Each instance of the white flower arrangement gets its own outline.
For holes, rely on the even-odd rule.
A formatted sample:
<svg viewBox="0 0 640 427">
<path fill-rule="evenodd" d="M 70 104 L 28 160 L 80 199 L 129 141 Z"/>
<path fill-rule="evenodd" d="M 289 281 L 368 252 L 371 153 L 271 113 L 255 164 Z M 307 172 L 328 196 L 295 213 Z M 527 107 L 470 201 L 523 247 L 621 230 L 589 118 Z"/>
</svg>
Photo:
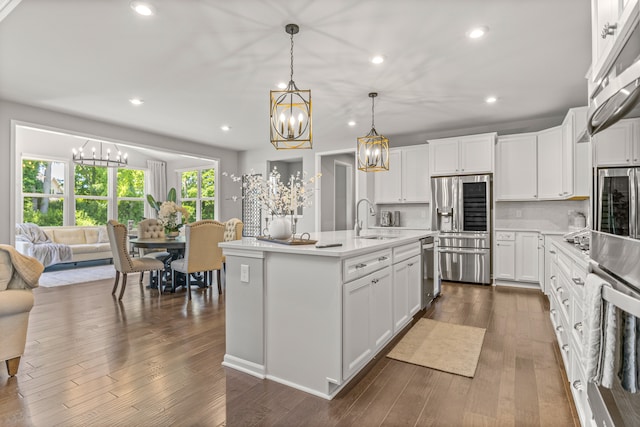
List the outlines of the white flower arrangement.
<svg viewBox="0 0 640 427">
<path fill-rule="evenodd" d="M 255 198 L 260 204 L 262 208 L 273 215 L 282 216 L 295 213 L 299 207 L 307 207 L 311 206 L 313 199 L 314 186 L 317 179 L 321 177 L 320 173 L 308 178 L 306 172 L 298 172 L 294 175 L 290 176 L 287 185 L 281 181 L 281 175 L 275 166 L 266 179 L 261 175 L 255 174 L 252 170 L 250 174 L 246 175 L 244 181 L 242 176 L 237 176 L 223 172 L 223 176 L 228 176 L 235 182 L 242 182 L 242 186 L 246 197 Z M 240 198 L 235 196 L 231 199 L 236 201 Z"/>
<path fill-rule="evenodd" d="M 172 201 L 166 201 L 161 204 L 159 209 L 158 218 L 165 228 L 165 232 L 178 231 L 187 221 L 189 217 L 189 212 L 183 207 Z M 181 221 L 178 223 L 178 214 L 181 214 Z"/>
</svg>

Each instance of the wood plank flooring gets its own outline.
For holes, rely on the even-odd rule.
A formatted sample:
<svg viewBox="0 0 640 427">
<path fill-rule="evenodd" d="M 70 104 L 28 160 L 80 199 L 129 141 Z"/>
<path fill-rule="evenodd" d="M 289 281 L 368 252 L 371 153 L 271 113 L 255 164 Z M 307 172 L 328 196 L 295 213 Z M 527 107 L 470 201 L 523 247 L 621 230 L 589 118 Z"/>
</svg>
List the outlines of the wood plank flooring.
<svg viewBox="0 0 640 427">
<path fill-rule="evenodd" d="M 548 314 L 546 299 L 539 291 L 444 283 L 443 294 L 424 315 L 435 320 L 488 328 L 475 377 L 470 379 L 378 356 L 358 380 L 330 402 L 270 381 L 261 380 L 221 366 L 225 348 L 224 295 L 219 297 L 216 289 L 194 290 L 192 303 L 188 303 L 184 292 L 162 295 L 139 287 L 133 274 L 122 303 L 111 297 L 111 280 L 35 290 L 36 305 L 31 313 L 27 345 L 17 377 L 9 378 L 4 367 L 0 368 L 0 426 L 382 426 L 568 426 L 579 425 L 564 386 L 563 371 Z"/>
</svg>

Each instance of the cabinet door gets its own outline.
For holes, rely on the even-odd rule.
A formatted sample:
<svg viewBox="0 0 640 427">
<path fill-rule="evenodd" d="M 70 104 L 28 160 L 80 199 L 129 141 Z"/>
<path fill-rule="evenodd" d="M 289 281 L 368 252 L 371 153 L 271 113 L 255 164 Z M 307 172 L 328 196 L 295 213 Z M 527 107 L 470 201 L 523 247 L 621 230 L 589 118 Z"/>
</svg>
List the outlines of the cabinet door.
<svg viewBox="0 0 640 427">
<path fill-rule="evenodd" d="M 407 260 L 408 294 L 408 300 L 409 320 L 411 320 L 412 316 L 420 310 L 421 306 L 422 289 L 421 272 L 421 257 L 418 255 Z"/>
<path fill-rule="evenodd" d="M 430 172 L 432 176 L 457 174 L 459 173 L 458 160 L 459 152 L 458 140 L 454 138 L 454 139 L 435 140 L 429 142 L 429 158 Z"/>
<path fill-rule="evenodd" d="M 366 276 L 344 285 L 343 296 L 344 311 L 343 320 L 343 379 L 347 379 L 356 372 L 368 361 L 372 353 L 370 323 L 371 276 Z"/>
<path fill-rule="evenodd" d="M 593 142 L 595 149 L 595 166 L 625 166 L 630 164 L 632 159 L 632 148 L 634 120 L 622 120 L 609 128 L 597 134 L 593 138 Z"/>
<path fill-rule="evenodd" d="M 374 353 L 388 342 L 393 334 L 393 311 L 392 307 L 393 295 L 393 282 L 390 266 L 377 272 L 372 275 L 371 284 L 370 324 L 371 326 L 371 343 Z"/>
<path fill-rule="evenodd" d="M 495 266 L 495 279 L 515 280 L 515 241 L 496 241 Z"/>
<path fill-rule="evenodd" d="M 394 333 L 396 332 L 406 325 L 409 320 L 409 268 L 407 260 L 393 265 L 393 325 Z"/>
<path fill-rule="evenodd" d="M 633 156 L 632 159 L 634 165 L 640 165 L 640 120 L 635 119 L 634 121 L 632 132 L 632 152 Z"/>
<path fill-rule="evenodd" d="M 566 117 L 562 125 L 562 190 L 563 196 L 568 197 L 572 195 L 574 191 L 574 178 L 573 174 L 575 157 L 574 152 L 574 119 L 573 114 L 569 113 Z"/>
<path fill-rule="evenodd" d="M 402 202 L 402 185 L 401 176 L 403 167 L 401 151 L 398 149 L 391 149 L 389 156 L 389 171 L 378 172 L 374 173 L 375 203 L 397 203 Z"/>
<path fill-rule="evenodd" d="M 488 173 L 493 172 L 495 134 L 485 134 L 463 137 L 459 138 L 459 169 L 460 173 Z"/>
<path fill-rule="evenodd" d="M 562 157 L 563 153 L 562 136 L 562 128 L 558 126 L 538 133 L 537 141 L 538 145 L 538 199 L 560 199 L 564 198 L 562 189 L 563 171 L 563 162 Z"/>
<path fill-rule="evenodd" d="M 538 249 L 539 245 L 538 238 L 538 233 L 517 232 L 516 235 L 516 257 L 515 261 L 516 273 L 516 280 L 520 281 L 535 282 L 539 282 L 539 265 L 538 261 L 539 255 Z"/>
<path fill-rule="evenodd" d="M 536 200 L 537 196 L 537 139 L 536 134 L 524 134 L 522 135 L 503 137 L 499 138 L 496 153 L 497 160 L 495 177 L 497 191 L 496 200 Z"/>
<path fill-rule="evenodd" d="M 429 145 L 420 145 L 412 147 L 406 147 L 402 149 L 402 194 L 403 202 L 412 202 L 429 203 L 430 197 L 429 160 Z"/>
</svg>

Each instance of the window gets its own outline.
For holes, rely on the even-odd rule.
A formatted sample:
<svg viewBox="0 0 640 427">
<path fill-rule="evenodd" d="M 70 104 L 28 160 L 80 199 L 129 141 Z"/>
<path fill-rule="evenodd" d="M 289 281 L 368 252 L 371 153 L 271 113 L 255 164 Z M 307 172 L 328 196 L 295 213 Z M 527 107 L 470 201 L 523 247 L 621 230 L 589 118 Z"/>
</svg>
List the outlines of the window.
<svg viewBox="0 0 640 427">
<path fill-rule="evenodd" d="M 205 167 L 197 170 L 187 170 L 179 172 L 181 185 L 181 203 L 190 213 L 190 221 L 205 219 L 215 219 L 215 206 L 216 202 L 215 197 L 215 185 L 216 167 L 210 168 Z"/>
<path fill-rule="evenodd" d="M 106 224 L 108 219 L 109 193 L 109 188 L 108 169 L 105 167 L 75 165 L 74 176 L 75 210 L 75 224 L 80 226 Z"/>
<path fill-rule="evenodd" d="M 117 203 L 118 221 L 125 224 L 130 220 L 137 224 L 139 222 L 144 219 L 145 193 L 144 194 L 145 182 L 145 175 L 144 170 L 127 168 L 127 169 L 118 168 L 117 173 Z"/>
<path fill-rule="evenodd" d="M 22 221 L 34 223 L 43 226 L 62 226 L 64 221 L 65 175 L 66 164 L 62 162 L 49 160 L 22 159 Z"/>
</svg>

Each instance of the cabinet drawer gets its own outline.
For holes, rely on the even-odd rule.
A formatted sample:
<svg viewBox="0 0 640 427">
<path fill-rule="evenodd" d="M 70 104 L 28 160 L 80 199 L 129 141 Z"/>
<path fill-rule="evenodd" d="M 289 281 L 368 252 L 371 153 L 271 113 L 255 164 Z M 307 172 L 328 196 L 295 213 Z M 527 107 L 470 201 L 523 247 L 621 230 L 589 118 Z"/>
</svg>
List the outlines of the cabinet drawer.
<svg viewBox="0 0 640 427">
<path fill-rule="evenodd" d="M 584 330 L 586 324 L 585 317 L 585 312 L 582 306 L 574 297 L 572 307 L 572 318 L 570 323 L 571 329 L 571 333 L 573 337 L 576 344 L 576 356 L 583 357 L 583 350 L 585 337 Z"/>
<path fill-rule="evenodd" d="M 343 260 L 343 282 L 348 282 L 361 277 L 390 265 L 392 253 L 390 249 L 387 249 Z"/>
<path fill-rule="evenodd" d="M 420 255 L 421 251 L 421 246 L 420 242 L 414 242 L 412 243 L 392 248 L 393 258 L 393 263 L 398 263 L 396 262 L 402 261 L 416 255 Z"/>
<path fill-rule="evenodd" d="M 515 232 L 514 232 L 498 231 L 500 232 L 496 232 L 496 240 L 501 241 L 514 241 L 515 239 Z"/>
<path fill-rule="evenodd" d="M 588 272 L 588 264 L 580 262 L 576 262 L 573 266 L 572 275 L 573 289 L 576 296 L 580 301 L 584 301 L 584 290 L 586 279 Z"/>
<path fill-rule="evenodd" d="M 568 278 L 572 277 L 573 263 L 570 257 L 563 252 L 559 251 L 557 254 L 557 263 L 559 270 L 563 272 L 566 277 Z"/>
</svg>

